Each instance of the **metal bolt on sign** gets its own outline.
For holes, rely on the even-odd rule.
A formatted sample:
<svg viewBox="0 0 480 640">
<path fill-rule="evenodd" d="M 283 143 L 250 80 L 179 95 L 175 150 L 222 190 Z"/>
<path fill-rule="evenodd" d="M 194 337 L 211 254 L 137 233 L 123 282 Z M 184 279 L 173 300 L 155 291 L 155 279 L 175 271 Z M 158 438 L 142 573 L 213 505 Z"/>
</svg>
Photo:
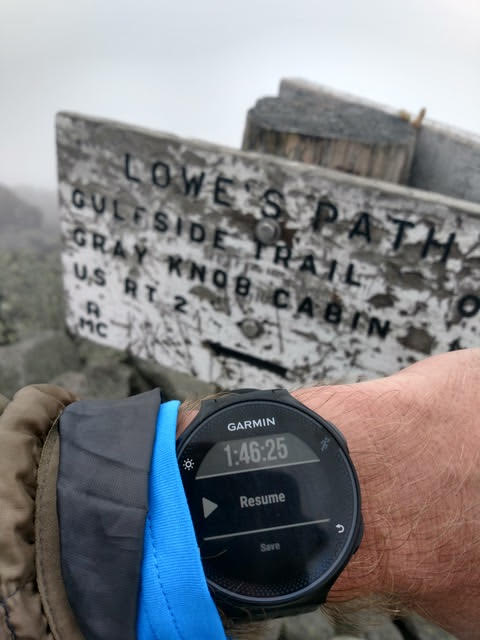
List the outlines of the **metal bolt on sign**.
<svg viewBox="0 0 480 640">
<path fill-rule="evenodd" d="M 275 220 L 269 219 L 262 219 L 256 224 L 255 231 L 255 235 L 258 241 L 265 245 L 275 244 L 279 239 L 281 235 L 281 229 L 279 224 Z"/>
<path fill-rule="evenodd" d="M 262 332 L 262 328 L 260 323 L 253 319 L 246 319 L 242 321 L 240 326 L 245 336 L 251 339 L 255 338 Z"/>
</svg>

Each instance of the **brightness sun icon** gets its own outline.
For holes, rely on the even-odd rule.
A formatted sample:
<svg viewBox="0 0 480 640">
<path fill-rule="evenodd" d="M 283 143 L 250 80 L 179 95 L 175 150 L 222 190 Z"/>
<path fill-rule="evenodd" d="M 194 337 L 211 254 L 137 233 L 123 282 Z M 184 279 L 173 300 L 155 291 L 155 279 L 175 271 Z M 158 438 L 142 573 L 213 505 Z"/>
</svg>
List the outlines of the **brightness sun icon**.
<svg viewBox="0 0 480 640">
<path fill-rule="evenodd" d="M 186 458 L 183 463 L 183 466 L 184 470 L 188 470 L 189 471 L 193 469 L 194 467 L 194 463 L 192 459 L 188 458 Z"/>
</svg>

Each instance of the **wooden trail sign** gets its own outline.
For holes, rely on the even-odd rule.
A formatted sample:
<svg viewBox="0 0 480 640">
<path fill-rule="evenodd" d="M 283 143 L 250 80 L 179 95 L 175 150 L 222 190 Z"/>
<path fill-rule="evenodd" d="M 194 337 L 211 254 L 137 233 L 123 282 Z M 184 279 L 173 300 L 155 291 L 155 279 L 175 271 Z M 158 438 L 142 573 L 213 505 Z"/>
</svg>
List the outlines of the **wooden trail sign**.
<svg viewBox="0 0 480 640">
<path fill-rule="evenodd" d="M 63 257 L 68 327 L 78 334 L 227 387 L 287 385 L 365 378 L 388 374 L 427 355 L 451 349 L 478 345 L 480 326 L 480 206 L 453 199 L 254 153 L 248 153 L 64 112 L 57 117 L 59 187 L 64 247 Z"/>
</svg>

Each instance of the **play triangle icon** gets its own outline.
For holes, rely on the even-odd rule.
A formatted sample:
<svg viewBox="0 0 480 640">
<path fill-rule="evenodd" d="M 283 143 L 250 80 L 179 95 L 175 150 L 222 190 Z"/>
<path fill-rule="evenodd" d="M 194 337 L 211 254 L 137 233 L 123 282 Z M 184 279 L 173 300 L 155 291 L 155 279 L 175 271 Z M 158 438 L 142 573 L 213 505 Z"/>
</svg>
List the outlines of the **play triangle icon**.
<svg viewBox="0 0 480 640">
<path fill-rule="evenodd" d="M 217 509 L 218 505 L 210 500 L 204 497 L 203 496 L 202 501 L 204 514 L 204 518 L 207 518 L 211 513 Z"/>
</svg>

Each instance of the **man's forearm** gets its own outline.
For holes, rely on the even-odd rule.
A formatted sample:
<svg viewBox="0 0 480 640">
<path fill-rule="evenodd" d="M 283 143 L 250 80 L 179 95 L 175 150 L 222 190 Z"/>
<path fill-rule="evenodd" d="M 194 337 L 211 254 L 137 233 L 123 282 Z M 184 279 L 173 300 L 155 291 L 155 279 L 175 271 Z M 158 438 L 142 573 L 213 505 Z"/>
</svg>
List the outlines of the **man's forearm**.
<svg viewBox="0 0 480 640">
<path fill-rule="evenodd" d="M 329 602 L 341 602 L 356 598 L 381 597 L 393 609 L 414 609 L 461 637 L 480 637 L 475 629 L 480 607 L 480 417 L 480 352 L 472 350 L 428 359 L 390 378 L 357 384 L 303 389 L 292 393 L 302 402 L 338 426 L 346 437 L 361 485 L 365 533 L 361 546 L 331 590 Z"/>
<path fill-rule="evenodd" d="M 383 501 L 388 500 L 380 477 L 381 473 L 378 463 L 379 455 L 377 440 L 374 434 L 381 428 L 373 425 L 369 412 L 369 389 L 362 390 L 360 385 L 347 386 L 317 387 L 301 389 L 291 394 L 301 402 L 337 426 L 346 438 L 352 459 L 358 474 L 362 497 L 362 510 L 364 522 L 364 536 L 360 547 L 330 591 L 329 601 L 334 603 L 366 598 L 371 596 L 385 593 L 387 580 L 388 552 L 385 536 L 385 505 Z"/>
</svg>

